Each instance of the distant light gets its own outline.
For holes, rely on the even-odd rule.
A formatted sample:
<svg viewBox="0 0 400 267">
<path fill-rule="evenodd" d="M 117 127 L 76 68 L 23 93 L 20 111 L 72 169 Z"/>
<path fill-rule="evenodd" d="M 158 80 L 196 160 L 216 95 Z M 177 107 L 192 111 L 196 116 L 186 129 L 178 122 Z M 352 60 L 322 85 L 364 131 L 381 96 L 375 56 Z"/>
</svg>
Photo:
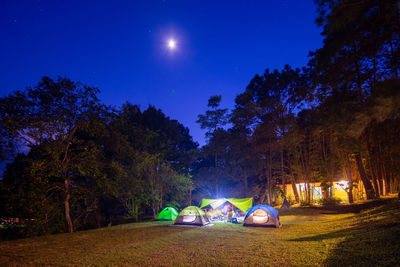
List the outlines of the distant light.
<svg viewBox="0 0 400 267">
<path fill-rule="evenodd" d="M 344 189 L 347 188 L 349 188 L 349 181 L 340 181 L 335 183 L 336 187 L 340 186 L 341 187 Z"/>
<path fill-rule="evenodd" d="M 168 46 L 170 50 L 171 49 L 172 50 L 176 48 L 176 41 L 172 39 L 171 38 L 168 42 Z"/>
<path fill-rule="evenodd" d="M 214 204 L 214 205 L 216 208 L 220 206 L 226 202 L 226 199 L 224 198 L 220 199 L 217 199 Z"/>
</svg>

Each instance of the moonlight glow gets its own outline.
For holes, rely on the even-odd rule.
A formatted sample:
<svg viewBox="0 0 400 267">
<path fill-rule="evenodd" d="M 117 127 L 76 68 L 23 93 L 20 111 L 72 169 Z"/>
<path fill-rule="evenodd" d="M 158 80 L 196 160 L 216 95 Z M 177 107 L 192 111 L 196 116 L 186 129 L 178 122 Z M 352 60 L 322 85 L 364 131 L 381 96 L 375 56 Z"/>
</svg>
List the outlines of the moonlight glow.
<svg viewBox="0 0 400 267">
<path fill-rule="evenodd" d="M 172 50 L 174 50 L 176 47 L 176 41 L 172 39 L 171 38 L 168 42 L 168 48 Z"/>
</svg>

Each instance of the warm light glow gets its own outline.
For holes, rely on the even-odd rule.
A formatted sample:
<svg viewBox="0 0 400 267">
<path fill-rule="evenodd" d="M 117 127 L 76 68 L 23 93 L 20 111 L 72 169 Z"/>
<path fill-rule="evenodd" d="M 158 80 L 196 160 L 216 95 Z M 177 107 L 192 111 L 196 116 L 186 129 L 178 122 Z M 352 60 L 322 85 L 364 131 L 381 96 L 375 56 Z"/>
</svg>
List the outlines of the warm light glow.
<svg viewBox="0 0 400 267">
<path fill-rule="evenodd" d="M 170 50 L 171 49 L 172 50 L 176 48 L 176 41 L 172 39 L 171 38 L 168 42 L 168 46 Z"/>
<path fill-rule="evenodd" d="M 264 224 L 268 222 L 268 216 L 253 216 L 253 222 L 257 224 Z"/>
<path fill-rule="evenodd" d="M 336 187 L 342 187 L 340 188 L 345 189 L 349 187 L 349 182 L 347 181 L 340 181 L 335 183 Z"/>
<path fill-rule="evenodd" d="M 253 222 L 258 224 L 262 224 L 267 223 L 269 218 L 266 212 L 260 209 L 257 209 L 253 214 Z"/>
<path fill-rule="evenodd" d="M 261 209 L 256 210 L 253 214 L 253 222 L 256 223 L 267 223 L 268 221 L 268 214 L 264 211 Z"/>
<path fill-rule="evenodd" d="M 183 222 L 191 222 L 195 221 L 196 217 L 197 216 L 192 214 L 190 215 L 184 215 L 183 218 Z"/>
<path fill-rule="evenodd" d="M 261 209 L 256 209 L 258 210 L 254 211 L 253 216 L 267 216 L 267 213 Z"/>
</svg>

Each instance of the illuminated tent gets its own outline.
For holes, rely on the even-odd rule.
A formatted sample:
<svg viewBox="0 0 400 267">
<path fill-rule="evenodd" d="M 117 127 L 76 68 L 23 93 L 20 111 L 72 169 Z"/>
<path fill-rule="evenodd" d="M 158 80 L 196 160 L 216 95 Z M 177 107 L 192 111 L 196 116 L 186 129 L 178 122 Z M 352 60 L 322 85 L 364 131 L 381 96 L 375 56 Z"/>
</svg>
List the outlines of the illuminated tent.
<svg viewBox="0 0 400 267">
<path fill-rule="evenodd" d="M 189 206 L 182 210 L 177 217 L 174 223 L 176 225 L 194 225 L 201 226 L 209 224 L 210 222 L 208 217 L 203 210 L 195 206 Z"/>
<path fill-rule="evenodd" d="M 222 205 L 226 202 L 230 203 L 245 213 L 250 207 L 251 209 L 252 205 L 253 198 L 246 198 L 242 199 L 232 198 L 224 198 L 222 199 L 202 199 L 202 202 L 200 208 L 201 208 L 205 207 L 209 205 L 214 209 L 215 209 Z"/>
<path fill-rule="evenodd" d="M 171 207 L 167 207 L 163 209 L 157 217 L 157 220 L 175 220 L 178 215 L 178 213 L 175 208 Z"/>
<path fill-rule="evenodd" d="M 270 206 L 263 204 L 259 204 L 249 209 L 246 213 L 244 220 L 244 226 L 273 226 L 277 228 L 281 227 L 281 224 L 279 218 L 278 211 L 274 208 Z"/>
</svg>

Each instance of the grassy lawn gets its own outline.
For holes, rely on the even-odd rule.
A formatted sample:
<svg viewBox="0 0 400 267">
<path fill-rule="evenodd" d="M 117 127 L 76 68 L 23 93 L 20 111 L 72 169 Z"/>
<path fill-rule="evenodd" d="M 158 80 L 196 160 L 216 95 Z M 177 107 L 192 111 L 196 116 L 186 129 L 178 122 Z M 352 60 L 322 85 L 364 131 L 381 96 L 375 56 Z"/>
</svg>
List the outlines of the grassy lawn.
<svg viewBox="0 0 400 267">
<path fill-rule="evenodd" d="M 281 213 L 281 221 L 283 225 L 282 229 L 245 227 L 239 224 L 219 223 L 210 227 L 179 227 L 169 226 L 170 222 L 153 222 L 130 224 L 68 234 L 63 234 L 11 241 L 0 241 L 0 265 L 97 265 L 101 266 L 108 265 L 204 266 L 246 266 L 250 265 L 267 266 L 308 266 L 312 265 L 335 266 L 372 266 L 400 266 L 400 202 L 395 199 L 355 212 L 338 210 L 328 211 L 322 209 L 296 208 Z"/>
</svg>

